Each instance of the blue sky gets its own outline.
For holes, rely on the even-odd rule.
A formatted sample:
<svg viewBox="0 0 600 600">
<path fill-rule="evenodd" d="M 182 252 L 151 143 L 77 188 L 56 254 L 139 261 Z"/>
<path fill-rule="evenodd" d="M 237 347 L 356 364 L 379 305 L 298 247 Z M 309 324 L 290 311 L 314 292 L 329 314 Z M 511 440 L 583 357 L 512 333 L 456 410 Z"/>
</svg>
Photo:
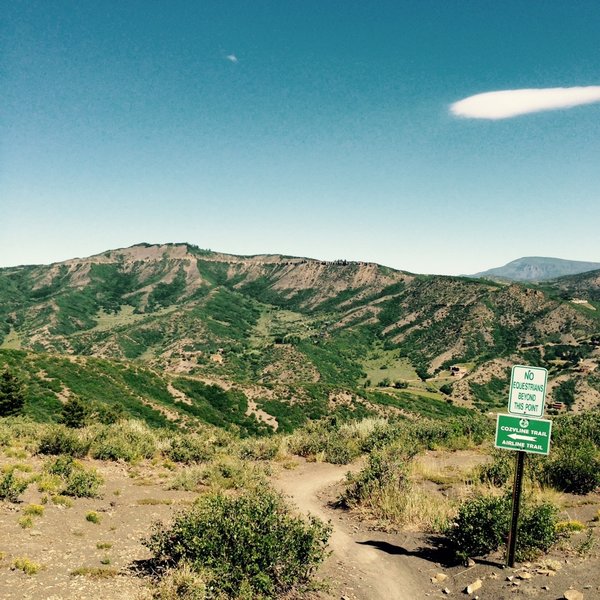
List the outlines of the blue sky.
<svg viewBox="0 0 600 600">
<path fill-rule="evenodd" d="M 497 119 L 454 115 L 450 105 L 471 96 L 492 91 L 600 86 L 600 4 L 594 1 L 334 1 L 65 1 L 12 1 L 3 11 L 0 56 L 0 205 L 1 209 L 0 266 L 57 261 L 141 242 L 190 242 L 205 248 L 239 254 L 280 253 L 328 259 L 342 258 L 373 261 L 414 272 L 455 274 L 475 272 L 529 255 L 600 261 L 600 102 Z"/>
</svg>

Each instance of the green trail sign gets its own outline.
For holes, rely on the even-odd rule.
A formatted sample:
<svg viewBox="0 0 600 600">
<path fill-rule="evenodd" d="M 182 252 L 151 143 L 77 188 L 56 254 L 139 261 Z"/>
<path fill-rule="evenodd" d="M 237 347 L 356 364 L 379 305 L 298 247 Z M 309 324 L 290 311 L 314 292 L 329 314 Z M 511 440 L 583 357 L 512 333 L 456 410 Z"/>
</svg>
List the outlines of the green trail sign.
<svg viewBox="0 0 600 600">
<path fill-rule="evenodd" d="M 551 433 L 552 421 L 544 419 L 535 419 L 528 417 L 522 417 L 502 414 L 498 414 L 495 441 L 495 447 L 499 448 L 547 455 L 549 453 Z"/>
</svg>

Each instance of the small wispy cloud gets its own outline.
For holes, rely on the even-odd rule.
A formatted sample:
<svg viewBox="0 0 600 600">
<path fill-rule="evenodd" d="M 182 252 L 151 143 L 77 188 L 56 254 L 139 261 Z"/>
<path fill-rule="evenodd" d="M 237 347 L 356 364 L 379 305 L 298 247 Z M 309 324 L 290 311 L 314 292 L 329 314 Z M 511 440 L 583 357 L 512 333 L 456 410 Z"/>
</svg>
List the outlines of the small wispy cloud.
<svg viewBox="0 0 600 600">
<path fill-rule="evenodd" d="M 225 56 L 225 59 L 233 63 L 238 63 L 239 61 L 236 55 L 234 54 L 230 54 Z"/>
<path fill-rule="evenodd" d="M 450 112 L 457 117 L 498 120 L 531 113 L 559 109 L 571 108 L 576 106 L 600 102 L 600 86 L 587 86 L 585 87 L 520 89 L 487 92 L 471 96 L 451 104 Z"/>
</svg>

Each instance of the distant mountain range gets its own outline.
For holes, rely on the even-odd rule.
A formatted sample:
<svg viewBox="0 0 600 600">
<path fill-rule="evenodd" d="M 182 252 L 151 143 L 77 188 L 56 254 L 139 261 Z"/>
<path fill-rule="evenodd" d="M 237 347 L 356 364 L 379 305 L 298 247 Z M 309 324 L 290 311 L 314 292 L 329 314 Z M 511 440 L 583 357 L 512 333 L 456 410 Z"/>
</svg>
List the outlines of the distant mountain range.
<svg viewBox="0 0 600 600">
<path fill-rule="evenodd" d="M 471 277 L 488 278 L 492 279 L 527 282 L 537 282 L 550 280 L 565 276 L 578 274 L 594 270 L 600 269 L 600 263 L 568 260 L 548 257 L 523 257 L 510 262 L 503 266 L 491 269 L 471 275 Z"/>
<path fill-rule="evenodd" d="M 534 286 L 461 277 L 418 275 L 367 262 L 327 261 L 278 255 L 238 256 L 204 250 L 189 244 L 140 245 L 47 265 L 0 268 L 0 371 L 4 363 L 19 371 L 28 387 L 30 414 L 41 419 L 55 419 L 62 402 L 73 396 L 106 403 L 120 402 L 132 414 L 150 413 L 153 419 L 198 417 L 252 431 L 257 427 L 270 427 L 270 418 L 289 430 L 307 418 L 333 413 L 364 415 L 389 410 L 439 416 L 474 406 L 484 411 L 505 405 L 511 364 L 532 364 L 547 367 L 554 386 L 573 380 L 570 397 L 577 408 L 600 403 L 600 272 L 565 277 Z M 221 392 L 201 386 L 217 384 Z M 250 417 L 260 415 L 258 426 Z"/>
</svg>

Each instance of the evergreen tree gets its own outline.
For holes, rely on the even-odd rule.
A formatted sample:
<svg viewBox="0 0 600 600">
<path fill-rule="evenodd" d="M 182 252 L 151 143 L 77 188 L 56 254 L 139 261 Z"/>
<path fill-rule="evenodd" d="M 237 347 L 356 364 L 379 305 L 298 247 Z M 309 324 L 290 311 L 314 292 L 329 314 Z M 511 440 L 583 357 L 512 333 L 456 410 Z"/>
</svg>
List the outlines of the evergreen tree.
<svg viewBox="0 0 600 600">
<path fill-rule="evenodd" d="M 71 428 L 80 428 L 86 426 L 90 416 L 90 410 L 84 401 L 78 397 L 72 397 L 63 405 L 60 417 L 60 422 Z"/>
<path fill-rule="evenodd" d="M 4 417 L 17 415 L 21 413 L 23 409 L 25 400 L 23 387 L 19 379 L 7 369 L 0 375 L 0 417 Z"/>
</svg>

